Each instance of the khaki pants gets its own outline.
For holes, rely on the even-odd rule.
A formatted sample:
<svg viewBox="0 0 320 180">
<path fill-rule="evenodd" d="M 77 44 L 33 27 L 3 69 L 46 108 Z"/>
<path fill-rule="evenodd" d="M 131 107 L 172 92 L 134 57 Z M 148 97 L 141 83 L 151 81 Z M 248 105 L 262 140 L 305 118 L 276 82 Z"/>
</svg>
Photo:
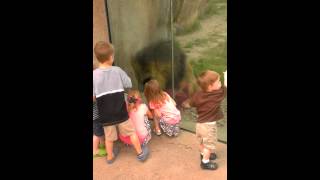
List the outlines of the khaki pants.
<svg viewBox="0 0 320 180">
<path fill-rule="evenodd" d="M 211 122 L 207 123 L 196 123 L 196 135 L 198 140 L 200 144 L 203 144 L 206 149 L 212 150 L 216 149 L 217 139 L 217 126 L 216 122 Z"/>
<path fill-rule="evenodd" d="M 108 141 L 116 141 L 118 139 L 116 127 L 118 127 L 119 131 L 120 134 L 124 136 L 130 136 L 134 134 L 135 133 L 135 129 L 131 122 L 132 121 L 127 120 L 119 124 L 110 126 L 104 126 L 105 139 Z"/>
</svg>

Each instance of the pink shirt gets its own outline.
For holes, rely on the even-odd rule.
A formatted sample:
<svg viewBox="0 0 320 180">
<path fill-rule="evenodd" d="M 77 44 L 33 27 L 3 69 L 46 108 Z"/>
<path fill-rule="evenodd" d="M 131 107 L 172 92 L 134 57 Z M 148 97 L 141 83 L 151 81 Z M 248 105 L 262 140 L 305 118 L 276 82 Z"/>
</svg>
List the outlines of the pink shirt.
<svg viewBox="0 0 320 180">
<path fill-rule="evenodd" d="M 176 107 L 174 100 L 166 93 L 164 94 L 166 94 L 168 98 L 162 106 L 160 106 L 151 102 L 149 104 L 150 109 L 154 109 L 156 114 L 167 123 L 170 124 L 176 124 L 180 122 L 181 118 L 180 112 Z"/>
<path fill-rule="evenodd" d="M 148 110 L 148 106 L 147 108 L 146 104 L 140 104 L 137 109 L 138 110 L 132 110 L 129 114 L 130 119 L 136 130 L 138 136 L 144 139 L 148 134 L 148 131 L 145 124 L 144 120 Z"/>
<path fill-rule="evenodd" d="M 140 104 L 137 109 L 138 110 L 132 110 L 129 114 L 129 118 L 135 129 L 140 142 L 140 144 L 142 144 L 145 138 L 148 137 L 148 133 L 149 133 L 146 127 L 145 119 L 147 115 L 148 107 L 147 108 L 146 104 Z M 128 144 L 132 144 L 129 136 L 123 137 L 125 136 L 119 135 L 120 139 L 125 143 Z M 149 138 L 147 141 L 151 140 L 150 139 L 150 136 Z"/>
</svg>

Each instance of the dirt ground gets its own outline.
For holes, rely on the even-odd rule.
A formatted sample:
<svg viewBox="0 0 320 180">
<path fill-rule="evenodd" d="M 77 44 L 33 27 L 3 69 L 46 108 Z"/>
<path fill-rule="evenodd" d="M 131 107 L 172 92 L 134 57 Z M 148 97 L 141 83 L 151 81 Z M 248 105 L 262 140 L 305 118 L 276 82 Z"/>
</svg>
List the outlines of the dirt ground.
<svg viewBox="0 0 320 180">
<path fill-rule="evenodd" d="M 170 138 L 165 135 L 159 136 L 153 135 L 151 141 L 149 142 L 150 156 L 146 161 L 142 163 L 137 160 L 135 152 L 132 147 L 127 147 L 120 143 L 121 151 L 115 162 L 111 165 L 106 164 L 105 158 L 97 158 L 93 160 L 93 180 L 106 180 L 110 179 L 115 180 L 124 180 L 128 179 L 137 180 L 154 180 L 181 179 L 185 180 L 192 179 L 198 179 L 207 180 L 205 179 L 223 180 L 227 180 L 227 145 L 222 143 L 218 143 L 217 150 L 218 159 L 216 161 L 219 166 L 218 170 L 213 171 L 207 170 L 202 170 L 200 167 L 200 159 L 198 149 L 198 143 L 194 134 L 186 131 L 181 131 L 181 134 L 175 138 Z"/>
</svg>

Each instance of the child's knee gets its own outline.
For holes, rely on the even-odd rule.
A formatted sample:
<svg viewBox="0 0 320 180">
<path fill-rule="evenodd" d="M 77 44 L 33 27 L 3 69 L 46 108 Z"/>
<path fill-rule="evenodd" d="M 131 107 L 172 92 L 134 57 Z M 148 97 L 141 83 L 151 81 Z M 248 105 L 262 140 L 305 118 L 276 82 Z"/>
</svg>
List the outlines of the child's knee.
<svg viewBox="0 0 320 180">
<path fill-rule="evenodd" d="M 138 139 L 138 134 L 137 136 L 136 132 L 134 132 L 129 135 L 129 136 L 131 139 L 134 138 Z"/>
<path fill-rule="evenodd" d="M 117 135 L 113 135 L 109 136 L 105 136 L 104 140 L 105 140 L 106 143 L 112 143 L 118 139 Z"/>
</svg>

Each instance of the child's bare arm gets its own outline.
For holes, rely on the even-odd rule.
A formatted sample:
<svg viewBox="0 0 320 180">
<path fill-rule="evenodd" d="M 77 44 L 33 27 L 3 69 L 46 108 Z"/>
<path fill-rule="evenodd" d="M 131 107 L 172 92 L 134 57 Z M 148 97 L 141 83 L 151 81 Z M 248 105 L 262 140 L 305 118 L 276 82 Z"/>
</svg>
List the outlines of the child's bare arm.
<svg viewBox="0 0 320 180">
<path fill-rule="evenodd" d="M 147 115 L 148 119 L 153 119 L 153 115 L 150 110 L 147 110 Z"/>
<path fill-rule="evenodd" d="M 158 118 L 162 115 L 161 114 L 158 110 L 154 109 L 150 112 L 152 112 L 153 118 Z"/>
<path fill-rule="evenodd" d="M 96 100 L 96 97 L 94 95 L 93 97 L 93 102 L 97 101 Z"/>
<path fill-rule="evenodd" d="M 185 108 L 191 108 L 190 101 L 190 99 L 185 100 L 182 104 L 182 107 Z"/>
</svg>

